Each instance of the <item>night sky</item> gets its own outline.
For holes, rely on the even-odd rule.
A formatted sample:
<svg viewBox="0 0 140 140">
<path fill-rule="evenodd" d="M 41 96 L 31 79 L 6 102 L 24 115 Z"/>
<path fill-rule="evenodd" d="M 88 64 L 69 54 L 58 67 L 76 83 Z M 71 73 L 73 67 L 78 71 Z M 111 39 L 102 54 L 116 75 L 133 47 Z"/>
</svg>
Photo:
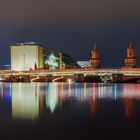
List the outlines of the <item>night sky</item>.
<svg viewBox="0 0 140 140">
<path fill-rule="evenodd" d="M 49 48 L 62 51 L 69 54 L 77 60 L 89 60 L 91 53 L 91 48 L 95 42 L 100 50 L 102 61 L 102 67 L 122 67 L 124 64 L 124 59 L 126 55 L 126 49 L 130 41 L 134 42 L 137 52 L 138 66 L 140 66 L 140 0 L 1 0 L 0 3 L 0 65 L 6 64 L 10 64 L 10 45 L 14 43 L 27 42 L 33 41 L 43 45 Z"/>
</svg>

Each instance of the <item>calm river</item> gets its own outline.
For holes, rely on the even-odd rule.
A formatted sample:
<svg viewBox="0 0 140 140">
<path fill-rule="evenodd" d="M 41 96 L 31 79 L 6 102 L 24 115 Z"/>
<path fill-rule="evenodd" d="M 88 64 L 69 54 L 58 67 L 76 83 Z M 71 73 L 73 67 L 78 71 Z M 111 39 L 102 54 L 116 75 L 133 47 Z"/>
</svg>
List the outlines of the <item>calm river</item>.
<svg viewBox="0 0 140 140">
<path fill-rule="evenodd" d="M 45 139 L 49 140 L 56 139 L 69 139 L 73 140 L 84 139 L 88 140 L 91 139 L 110 138 L 112 139 L 117 138 L 121 139 L 134 138 L 140 136 L 140 84 L 112 84 L 78 83 L 0 83 L 0 139 L 28 139 Z"/>
</svg>

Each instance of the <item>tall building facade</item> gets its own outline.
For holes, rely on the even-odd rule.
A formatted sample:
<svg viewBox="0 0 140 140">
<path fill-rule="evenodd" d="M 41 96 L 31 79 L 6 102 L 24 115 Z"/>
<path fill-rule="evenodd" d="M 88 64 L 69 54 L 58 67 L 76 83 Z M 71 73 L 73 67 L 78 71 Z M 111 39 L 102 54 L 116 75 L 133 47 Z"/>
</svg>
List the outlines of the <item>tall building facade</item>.
<svg viewBox="0 0 140 140">
<path fill-rule="evenodd" d="M 11 46 L 11 70 L 20 70 L 45 69 L 60 69 L 71 68 L 75 68 L 77 67 L 77 63 L 68 55 L 65 54 L 61 52 L 54 51 L 53 49 L 49 49 L 44 47 L 41 45 L 37 44 L 33 42 L 25 43 L 18 43 L 14 45 Z"/>
<path fill-rule="evenodd" d="M 99 51 L 97 47 L 96 48 L 96 44 L 95 44 L 92 51 L 91 56 L 90 63 L 92 68 L 100 68 L 101 64 L 101 60 Z"/>
<path fill-rule="evenodd" d="M 128 68 L 132 68 L 136 67 L 136 50 L 132 43 L 130 42 L 128 47 L 127 50 L 127 56 L 125 60 L 125 67 Z"/>
<path fill-rule="evenodd" d="M 14 70 L 25 70 L 34 69 L 35 64 L 38 66 L 36 67 L 41 67 L 43 66 L 42 57 L 43 48 L 40 45 L 32 43 L 18 43 L 12 46 L 11 47 L 11 69 Z"/>
</svg>

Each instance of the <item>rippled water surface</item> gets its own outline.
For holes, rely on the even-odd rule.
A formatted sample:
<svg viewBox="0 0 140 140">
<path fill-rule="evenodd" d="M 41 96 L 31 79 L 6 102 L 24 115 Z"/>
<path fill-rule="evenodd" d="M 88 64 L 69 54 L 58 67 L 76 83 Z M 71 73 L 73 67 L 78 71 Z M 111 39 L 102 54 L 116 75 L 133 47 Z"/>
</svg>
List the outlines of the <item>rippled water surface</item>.
<svg viewBox="0 0 140 140">
<path fill-rule="evenodd" d="M 89 139 L 112 138 L 110 139 L 119 138 L 127 139 L 130 138 L 135 138 L 140 136 L 140 84 L 106 84 L 84 83 L 0 83 L 0 139 L 25 139 L 29 138 L 38 139 L 73 139 Z"/>
</svg>

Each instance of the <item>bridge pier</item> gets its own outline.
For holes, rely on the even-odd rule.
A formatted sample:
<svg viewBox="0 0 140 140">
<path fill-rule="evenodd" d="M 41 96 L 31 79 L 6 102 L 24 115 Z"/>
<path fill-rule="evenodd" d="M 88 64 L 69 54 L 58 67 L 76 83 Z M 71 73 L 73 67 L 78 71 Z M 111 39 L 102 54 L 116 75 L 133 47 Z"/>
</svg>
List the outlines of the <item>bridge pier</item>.
<svg viewBox="0 0 140 140">
<path fill-rule="evenodd" d="M 75 74 L 74 77 L 73 77 L 76 82 L 84 82 L 84 78 L 85 78 L 84 74 Z"/>
<path fill-rule="evenodd" d="M 30 76 L 28 75 L 12 75 L 8 76 L 4 76 L 2 77 L 3 81 L 10 82 L 30 82 Z"/>
<path fill-rule="evenodd" d="M 122 82 L 124 79 L 124 75 L 122 74 L 112 74 L 112 81 L 113 83 Z"/>
<path fill-rule="evenodd" d="M 48 74 L 46 77 L 46 82 L 52 82 L 53 78 L 51 74 Z"/>
</svg>

